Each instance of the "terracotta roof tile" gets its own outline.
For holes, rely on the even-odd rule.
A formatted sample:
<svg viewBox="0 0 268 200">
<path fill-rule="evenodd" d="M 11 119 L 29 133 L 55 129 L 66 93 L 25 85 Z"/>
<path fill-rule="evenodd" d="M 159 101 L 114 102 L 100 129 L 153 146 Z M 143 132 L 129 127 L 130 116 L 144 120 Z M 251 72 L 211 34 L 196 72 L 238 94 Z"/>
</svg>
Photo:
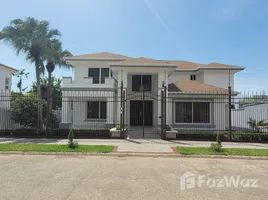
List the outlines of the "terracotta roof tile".
<svg viewBox="0 0 268 200">
<path fill-rule="evenodd" d="M 133 58 L 117 54 L 115 54 L 107 52 L 102 52 L 98 53 L 88 54 L 69 57 L 64 58 L 67 59 L 103 59 L 110 60 L 108 59 L 114 60 L 118 59 L 119 61 L 111 63 L 110 65 L 113 66 L 120 65 L 118 66 L 129 65 L 133 65 L 133 66 L 137 65 L 144 66 L 142 65 L 153 66 L 161 65 L 166 66 L 172 66 L 177 67 L 176 70 L 196 70 L 204 68 L 204 69 L 209 68 L 214 68 L 233 69 L 242 70 L 245 68 L 238 66 L 230 65 L 213 62 L 208 64 L 203 64 L 186 61 L 178 60 L 159 60 L 148 58 L 143 57 L 137 58 Z"/>
<path fill-rule="evenodd" d="M 153 59 L 142 57 L 139 58 L 130 58 L 123 61 L 115 62 L 116 63 L 111 63 L 111 65 L 145 65 L 149 66 L 152 65 L 150 66 L 157 65 L 171 65 L 175 67 L 176 66 L 178 65 L 170 61 L 166 60 L 159 60 Z"/>
<path fill-rule="evenodd" d="M 183 80 L 181 81 L 177 81 L 168 85 L 168 90 L 171 92 L 191 93 L 205 93 L 228 94 L 228 89 L 221 88 L 214 86 L 206 84 L 201 83 L 196 81 L 188 80 Z"/>
<path fill-rule="evenodd" d="M 101 53 L 96 53 L 80 55 L 68 57 L 64 58 L 66 59 L 127 59 L 131 57 L 129 57 L 117 54 L 106 52 L 99 52 Z"/>
</svg>

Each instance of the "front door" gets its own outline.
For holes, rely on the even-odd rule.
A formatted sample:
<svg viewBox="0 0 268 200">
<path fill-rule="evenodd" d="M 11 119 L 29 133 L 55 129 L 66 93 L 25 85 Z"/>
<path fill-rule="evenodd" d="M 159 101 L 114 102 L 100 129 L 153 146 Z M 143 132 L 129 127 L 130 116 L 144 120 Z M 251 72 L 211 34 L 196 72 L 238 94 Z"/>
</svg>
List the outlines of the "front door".
<svg viewBox="0 0 268 200">
<path fill-rule="evenodd" d="M 146 100 L 144 101 L 139 101 L 134 100 L 130 101 L 130 125 L 135 126 L 152 126 L 153 124 L 153 101 Z"/>
</svg>

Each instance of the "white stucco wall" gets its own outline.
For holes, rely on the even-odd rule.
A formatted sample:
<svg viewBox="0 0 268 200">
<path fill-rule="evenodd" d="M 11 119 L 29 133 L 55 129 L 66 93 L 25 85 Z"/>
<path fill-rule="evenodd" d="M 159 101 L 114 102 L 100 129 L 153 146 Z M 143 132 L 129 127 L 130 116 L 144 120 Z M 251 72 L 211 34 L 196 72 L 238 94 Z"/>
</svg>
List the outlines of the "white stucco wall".
<svg viewBox="0 0 268 200">
<path fill-rule="evenodd" d="M 10 109 L 10 103 L 11 99 L 10 94 L 11 96 L 12 77 L 12 70 L 11 70 L 7 68 L 3 67 L 0 64 L 0 108 L 2 108 L 8 110 Z M 9 82 L 9 88 L 10 89 L 6 90 L 5 85 L 5 81 L 6 77 L 8 77 L 10 81 Z"/>
<path fill-rule="evenodd" d="M 9 92 L 12 85 L 12 70 L 11 70 L 7 68 L 3 67 L 0 64 L 0 93 L 4 91 L 6 92 L 5 87 L 5 78 L 7 77 L 10 79 Z"/>
<path fill-rule="evenodd" d="M 258 104 L 245 107 L 246 108 L 232 110 L 232 125 L 233 129 L 238 130 L 236 131 L 241 131 L 249 129 L 251 129 L 247 122 L 249 121 L 249 118 L 251 118 L 257 121 L 258 122 L 262 120 L 268 121 L 268 102 L 266 102 L 264 103 Z"/>
<path fill-rule="evenodd" d="M 172 83 L 176 81 L 185 80 L 190 80 L 191 75 L 195 75 L 196 77 L 196 81 L 201 82 L 199 83 L 204 83 L 204 72 L 200 70 L 201 71 L 193 72 L 183 72 L 175 71 L 169 76 L 168 81 L 170 83 Z"/>
<path fill-rule="evenodd" d="M 228 88 L 229 84 L 229 71 L 227 70 L 217 70 L 219 71 L 213 70 L 208 70 L 204 71 L 204 83 L 207 84 L 222 88 Z M 234 88 L 234 74 L 232 71 L 230 74 L 230 79 L 231 87 Z"/>
</svg>

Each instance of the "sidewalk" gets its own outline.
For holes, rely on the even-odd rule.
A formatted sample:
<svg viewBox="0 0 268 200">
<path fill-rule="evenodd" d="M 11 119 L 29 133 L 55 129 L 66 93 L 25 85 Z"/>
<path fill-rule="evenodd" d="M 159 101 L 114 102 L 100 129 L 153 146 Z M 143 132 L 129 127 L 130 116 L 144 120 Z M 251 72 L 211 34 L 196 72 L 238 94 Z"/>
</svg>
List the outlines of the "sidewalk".
<svg viewBox="0 0 268 200">
<path fill-rule="evenodd" d="M 75 139 L 79 144 L 90 145 L 109 145 L 116 146 L 116 152 L 134 152 L 139 153 L 143 152 L 150 153 L 174 153 L 173 148 L 178 146 L 191 147 L 210 147 L 211 141 L 208 142 L 204 141 L 195 141 L 173 140 L 169 141 L 157 139 L 132 139 L 128 140 L 110 139 Z M 65 139 L 40 139 L 18 138 L 0 138 L 0 143 L 24 143 L 47 144 L 67 144 L 69 140 Z M 268 143 L 246 143 L 226 142 L 222 142 L 224 148 L 249 148 L 264 149 L 268 149 Z"/>
</svg>

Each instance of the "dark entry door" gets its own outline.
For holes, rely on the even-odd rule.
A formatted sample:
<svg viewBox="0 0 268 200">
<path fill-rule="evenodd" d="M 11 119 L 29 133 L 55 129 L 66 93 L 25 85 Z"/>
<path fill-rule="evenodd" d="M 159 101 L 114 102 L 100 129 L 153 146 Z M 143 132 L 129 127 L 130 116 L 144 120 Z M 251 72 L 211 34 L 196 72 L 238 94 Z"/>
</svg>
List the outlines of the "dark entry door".
<svg viewBox="0 0 268 200">
<path fill-rule="evenodd" d="M 132 100 L 134 101 L 130 101 L 130 125 L 137 126 L 142 126 L 143 124 L 146 126 L 152 126 L 153 124 L 153 101 L 146 100 L 144 101 L 136 101 Z"/>
</svg>

